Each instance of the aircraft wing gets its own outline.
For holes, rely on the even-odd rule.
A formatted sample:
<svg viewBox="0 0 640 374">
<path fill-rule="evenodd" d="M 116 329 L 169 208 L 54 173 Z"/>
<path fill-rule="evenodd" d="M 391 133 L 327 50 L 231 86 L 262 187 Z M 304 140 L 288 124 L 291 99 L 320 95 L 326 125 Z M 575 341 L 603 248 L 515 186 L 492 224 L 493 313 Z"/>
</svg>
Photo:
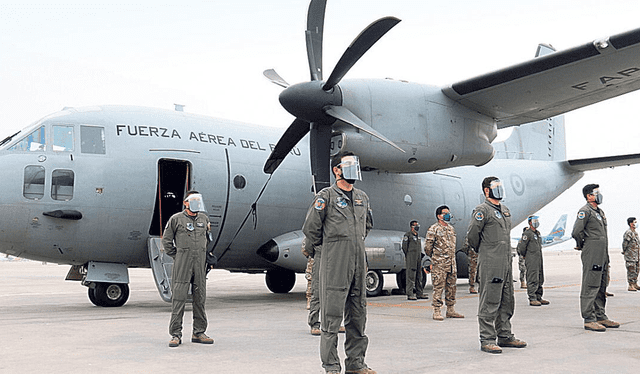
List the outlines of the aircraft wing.
<svg viewBox="0 0 640 374">
<path fill-rule="evenodd" d="M 566 241 L 573 238 L 570 236 L 566 236 L 545 244 L 541 244 L 543 248 L 552 246 Z"/>
<path fill-rule="evenodd" d="M 461 105 L 471 108 L 496 120 L 499 129 L 548 118 L 579 108 L 640 89 L 640 28 L 567 50 L 551 53 L 520 64 L 453 84 L 442 89 L 444 94 Z"/>
<path fill-rule="evenodd" d="M 602 169 L 612 167 L 623 166 L 627 166 L 640 163 L 640 153 L 636 154 L 622 155 L 581 159 L 577 159 L 565 161 L 568 168 L 577 171 L 585 171 Z"/>
</svg>

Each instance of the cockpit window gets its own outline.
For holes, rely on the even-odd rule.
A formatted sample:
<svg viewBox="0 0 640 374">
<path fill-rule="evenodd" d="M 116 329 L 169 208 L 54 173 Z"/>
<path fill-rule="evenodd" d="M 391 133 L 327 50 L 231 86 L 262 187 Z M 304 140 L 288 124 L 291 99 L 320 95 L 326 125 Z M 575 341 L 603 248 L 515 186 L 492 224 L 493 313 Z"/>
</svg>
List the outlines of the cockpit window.
<svg viewBox="0 0 640 374">
<path fill-rule="evenodd" d="M 104 127 L 90 126 L 80 126 L 81 138 L 81 152 L 91 154 L 105 154 L 106 152 L 104 131 Z"/>
<path fill-rule="evenodd" d="M 52 199 L 60 201 L 68 201 L 73 198 L 74 182 L 74 172 L 71 170 L 57 169 L 52 172 L 52 178 L 51 195 Z"/>
<path fill-rule="evenodd" d="M 44 151 L 46 150 L 45 129 L 43 125 L 31 133 L 19 142 L 12 146 L 9 150 L 20 151 L 29 151 L 33 152 Z"/>
<path fill-rule="evenodd" d="M 65 125 L 53 125 L 52 128 L 53 137 L 52 150 L 59 152 L 69 151 L 73 151 L 74 135 L 73 126 Z"/>
<path fill-rule="evenodd" d="M 24 197 L 33 200 L 39 200 L 44 197 L 45 181 L 45 168 L 41 166 L 31 165 L 25 167 L 24 175 L 23 194 Z"/>
</svg>

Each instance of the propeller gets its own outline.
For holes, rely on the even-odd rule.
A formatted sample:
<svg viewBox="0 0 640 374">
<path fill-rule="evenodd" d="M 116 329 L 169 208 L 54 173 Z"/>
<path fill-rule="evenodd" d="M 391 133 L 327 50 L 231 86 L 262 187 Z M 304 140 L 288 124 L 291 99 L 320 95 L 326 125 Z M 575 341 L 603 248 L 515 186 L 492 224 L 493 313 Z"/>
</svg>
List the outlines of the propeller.
<svg viewBox="0 0 640 374">
<path fill-rule="evenodd" d="M 341 57 L 326 82 L 323 82 L 322 52 L 324 19 L 327 0 L 311 0 L 307 16 L 307 27 L 305 34 L 310 76 L 311 81 L 290 85 L 272 69 L 265 70 L 263 74 L 272 82 L 284 88 L 279 97 L 280 104 L 296 118 L 279 140 L 266 162 L 263 169 L 265 173 L 272 174 L 278 167 L 293 148 L 306 134 L 310 132 L 310 148 L 311 168 L 314 180 L 315 192 L 330 185 L 330 144 L 333 124 L 339 120 L 357 129 L 377 138 L 403 152 L 402 149 L 372 128 L 348 109 L 342 105 L 342 93 L 338 84 L 361 57 L 383 36 L 401 20 L 394 17 L 384 17 L 367 26 L 354 40 Z"/>
</svg>

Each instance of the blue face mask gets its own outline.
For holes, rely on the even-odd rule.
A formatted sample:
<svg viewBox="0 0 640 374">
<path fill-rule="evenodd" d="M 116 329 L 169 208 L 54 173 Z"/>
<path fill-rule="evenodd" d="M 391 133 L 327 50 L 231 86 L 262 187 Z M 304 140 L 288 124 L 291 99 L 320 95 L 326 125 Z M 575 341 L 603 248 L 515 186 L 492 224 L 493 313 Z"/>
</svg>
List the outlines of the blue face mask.
<svg viewBox="0 0 640 374">
<path fill-rule="evenodd" d="M 443 215 L 443 219 L 445 222 L 449 222 L 451 219 L 451 215 L 450 213 L 446 213 Z"/>
</svg>

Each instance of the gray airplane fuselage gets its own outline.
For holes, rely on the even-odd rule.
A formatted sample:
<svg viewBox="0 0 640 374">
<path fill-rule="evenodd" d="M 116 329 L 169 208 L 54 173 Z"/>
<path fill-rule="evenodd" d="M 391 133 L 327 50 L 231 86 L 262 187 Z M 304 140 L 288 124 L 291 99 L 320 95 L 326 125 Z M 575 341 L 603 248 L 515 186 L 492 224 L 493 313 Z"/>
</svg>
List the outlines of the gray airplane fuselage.
<svg viewBox="0 0 640 374">
<path fill-rule="evenodd" d="M 313 198 L 307 139 L 303 139 L 274 174 L 256 204 L 256 214 L 242 225 L 269 176 L 262 171 L 265 160 L 281 134 L 282 129 L 254 126 L 181 112 L 135 107 L 104 106 L 95 108 L 69 109 L 45 118 L 22 132 L 16 140 L 44 125 L 45 149 L 35 147 L 16 149 L 13 141 L 0 152 L 5 177 L 0 180 L 0 252 L 30 259 L 74 265 L 85 264 L 89 261 L 125 264 L 130 267 L 150 267 L 146 241 L 149 236 L 160 236 L 157 200 L 171 201 L 173 191 L 165 190 L 165 182 L 180 186 L 180 182 L 161 180 L 171 168 L 184 168 L 185 188 L 197 190 L 203 194 L 212 223 L 214 250 L 217 254 L 229 248 L 219 264 L 220 268 L 251 272 L 274 268 L 272 264 L 256 254 L 258 248 L 274 237 L 300 229 L 307 209 Z M 425 228 L 435 222 L 434 212 L 437 206 L 447 203 L 454 216 L 453 222 L 461 245 L 474 207 L 484 200 L 480 186 L 483 177 L 494 175 L 505 181 L 506 195 L 504 202 L 511 209 L 514 225 L 547 204 L 577 181 L 584 173 L 569 170 L 563 161 L 549 161 L 496 158 L 484 167 L 467 166 L 449 169 L 443 172 L 402 174 L 374 171 L 363 171 L 363 181 L 356 184 L 370 196 L 376 230 L 406 231 L 410 220 L 418 219 Z M 103 128 L 103 144 L 97 148 L 86 145 L 92 140 L 87 134 L 94 134 Z M 53 138 L 62 131 L 72 138 L 60 147 Z M 171 203 L 179 210 L 181 198 Z M 169 215 L 165 212 L 161 222 L 165 222 Z M 40 178 L 31 178 L 39 172 Z"/>
</svg>

